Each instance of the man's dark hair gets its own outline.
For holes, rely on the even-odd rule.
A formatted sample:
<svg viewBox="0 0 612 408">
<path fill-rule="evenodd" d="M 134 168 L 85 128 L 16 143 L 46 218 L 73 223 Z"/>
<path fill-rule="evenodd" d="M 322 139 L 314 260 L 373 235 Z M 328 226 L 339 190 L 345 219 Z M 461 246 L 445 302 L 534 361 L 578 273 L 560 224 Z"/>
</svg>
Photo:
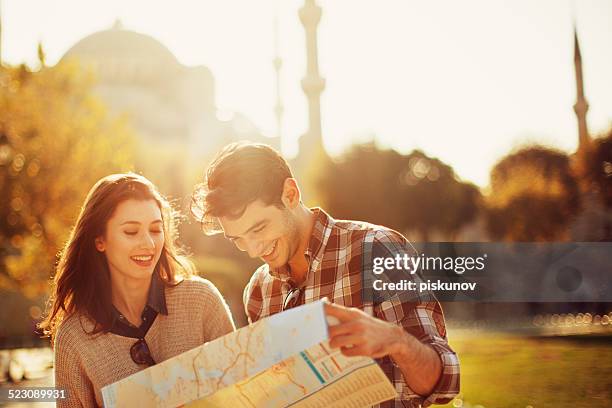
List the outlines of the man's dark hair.
<svg viewBox="0 0 612 408">
<path fill-rule="evenodd" d="M 278 151 L 265 144 L 248 142 L 239 142 L 230 144 L 223 148 L 212 161 L 207 170 L 204 182 L 196 186 L 192 195 L 191 212 L 200 223 L 204 232 L 208 235 L 222 232 L 216 218 L 221 217 L 240 217 L 248 205 L 255 201 L 260 200 L 267 205 L 274 205 L 282 207 L 281 197 L 285 180 L 294 177 L 287 162 Z"/>
</svg>

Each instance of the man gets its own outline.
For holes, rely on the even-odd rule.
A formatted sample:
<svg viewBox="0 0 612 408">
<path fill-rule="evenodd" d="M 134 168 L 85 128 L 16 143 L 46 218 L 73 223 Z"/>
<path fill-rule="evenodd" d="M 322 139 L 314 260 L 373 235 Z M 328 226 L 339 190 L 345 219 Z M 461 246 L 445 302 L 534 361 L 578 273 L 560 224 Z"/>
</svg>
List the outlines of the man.
<svg viewBox="0 0 612 408">
<path fill-rule="evenodd" d="M 415 407 L 450 401 L 459 391 L 459 361 L 448 344 L 442 311 L 438 301 L 403 301 L 393 298 L 378 302 L 364 298 L 364 273 L 368 266 L 368 252 L 372 247 L 381 248 L 391 257 L 405 249 L 407 242 L 399 233 L 383 227 L 355 221 L 337 221 L 318 208 L 308 209 L 302 202 L 299 188 L 287 163 L 278 152 L 266 145 L 249 143 L 230 144 L 220 152 L 207 169 L 206 180 L 194 190 L 192 210 L 207 234 L 222 233 L 242 251 L 265 262 L 253 275 L 244 292 L 245 309 L 250 323 L 295 306 L 327 297 L 333 303 L 326 305 L 326 314 L 337 318 L 340 323 L 330 327 L 330 345 L 348 356 L 360 355 L 375 358 L 398 392 L 398 399 L 380 405 L 384 407 Z M 399 248 L 389 252 L 388 248 Z"/>
</svg>

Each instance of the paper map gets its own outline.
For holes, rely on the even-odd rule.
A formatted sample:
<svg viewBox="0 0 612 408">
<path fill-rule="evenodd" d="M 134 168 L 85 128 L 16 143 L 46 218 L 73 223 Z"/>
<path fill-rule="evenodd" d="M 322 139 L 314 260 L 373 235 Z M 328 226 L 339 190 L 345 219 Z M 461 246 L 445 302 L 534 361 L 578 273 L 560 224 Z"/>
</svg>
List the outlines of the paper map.
<svg viewBox="0 0 612 408">
<path fill-rule="evenodd" d="M 345 357 L 337 350 L 331 349 L 327 343 L 328 333 L 322 300 L 292 309 L 269 317 L 125 378 L 101 389 L 105 407 L 141 406 L 172 407 L 182 406 L 195 407 L 344 407 L 367 407 L 395 397 L 396 393 L 388 379 L 374 360 L 364 357 Z"/>
</svg>

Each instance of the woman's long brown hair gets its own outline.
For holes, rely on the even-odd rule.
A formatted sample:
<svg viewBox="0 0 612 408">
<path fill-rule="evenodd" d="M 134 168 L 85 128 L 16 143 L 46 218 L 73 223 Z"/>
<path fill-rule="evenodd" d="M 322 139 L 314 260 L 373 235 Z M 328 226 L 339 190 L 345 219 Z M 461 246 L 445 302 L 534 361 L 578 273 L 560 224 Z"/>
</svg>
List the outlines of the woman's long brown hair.
<svg viewBox="0 0 612 408">
<path fill-rule="evenodd" d="M 110 274 L 105 255 L 95 249 L 95 239 L 104 235 L 107 223 L 120 203 L 130 199 L 143 200 L 154 200 L 160 209 L 164 227 L 165 242 L 155 271 L 167 285 L 175 285 L 185 276 L 193 274 L 193 266 L 179 251 L 175 245 L 176 233 L 175 214 L 168 202 L 148 179 L 136 174 L 129 173 L 110 175 L 99 180 L 89 192 L 68 240 L 60 255 L 53 282 L 52 294 L 48 302 L 47 315 L 38 327 L 44 336 L 50 337 L 53 343 L 57 329 L 64 318 L 73 313 L 78 313 L 92 320 L 95 324 L 91 334 L 109 331 L 113 323 Z"/>
</svg>

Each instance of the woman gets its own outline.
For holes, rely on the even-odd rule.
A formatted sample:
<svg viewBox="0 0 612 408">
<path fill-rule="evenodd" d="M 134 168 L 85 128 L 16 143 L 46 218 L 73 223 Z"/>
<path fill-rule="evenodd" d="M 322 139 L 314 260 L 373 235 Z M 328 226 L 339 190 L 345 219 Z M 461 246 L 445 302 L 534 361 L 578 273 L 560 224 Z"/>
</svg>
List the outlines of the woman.
<svg viewBox="0 0 612 408">
<path fill-rule="evenodd" d="M 104 178 L 97 182 L 89 193 L 69 239 L 61 255 L 54 281 L 54 294 L 50 301 L 49 315 L 40 326 L 54 343 L 56 387 L 68 390 L 68 399 L 58 401 L 58 407 L 102 406 L 101 388 L 146 368 L 235 330 L 230 312 L 220 293 L 212 283 L 193 275 L 191 263 L 179 255 L 174 245 L 174 219 L 170 206 L 149 180 L 136 174 L 116 174 Z"/>
</svg>

